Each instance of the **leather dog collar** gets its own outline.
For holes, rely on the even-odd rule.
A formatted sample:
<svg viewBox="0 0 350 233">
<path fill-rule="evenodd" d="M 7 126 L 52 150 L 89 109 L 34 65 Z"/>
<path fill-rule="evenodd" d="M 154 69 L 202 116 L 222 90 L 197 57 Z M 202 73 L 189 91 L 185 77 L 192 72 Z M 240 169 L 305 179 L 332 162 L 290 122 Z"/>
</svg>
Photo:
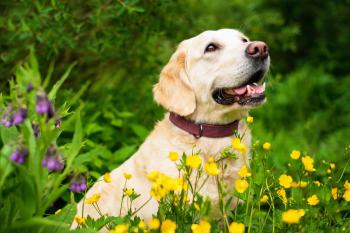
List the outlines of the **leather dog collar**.
<svg viewBox="0 0 350 233">
<path fill-rule="evenodd" d="M 239 121 L 237 120 L 228 124 L 222 125 L 207 124 L 203 123 L 202 124 L 196 123 L 185 118 L 172 112 L 171 111 L 169 118 L 169 119 L 174 125 L 183 130 L 191 134 L 195 137 L 198 138 L 203 137 L 216 138 L 227 137 L 233 135 L 236 130 L 238 130 L 238 125 Z"/>
</svg>

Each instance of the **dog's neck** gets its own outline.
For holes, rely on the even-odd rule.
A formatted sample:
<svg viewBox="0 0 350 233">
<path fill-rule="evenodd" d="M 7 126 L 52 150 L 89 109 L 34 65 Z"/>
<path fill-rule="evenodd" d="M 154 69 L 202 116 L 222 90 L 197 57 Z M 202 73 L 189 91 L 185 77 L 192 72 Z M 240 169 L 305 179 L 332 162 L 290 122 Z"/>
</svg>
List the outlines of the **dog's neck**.
<svg viewBox="0 0 350 233">
<path fill-rule="evenodd" d="M 172 112 L 169 115 L 169 119 L 172 124 L 192 135 L 197 138 L 205 137 L 212 138 L 220 138 L 232 136 L 234 133 L 238 131 L 239 120 L 236 120 L 227 124 L 215 124 L 197 123 L 184 117 Z"/>
</svg>

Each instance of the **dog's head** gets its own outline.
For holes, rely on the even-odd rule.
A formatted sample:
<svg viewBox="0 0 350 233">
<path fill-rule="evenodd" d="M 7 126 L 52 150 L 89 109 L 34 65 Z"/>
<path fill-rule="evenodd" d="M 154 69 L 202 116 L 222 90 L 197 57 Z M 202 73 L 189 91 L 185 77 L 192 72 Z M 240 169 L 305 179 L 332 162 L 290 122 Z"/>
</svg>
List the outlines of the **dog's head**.
<svg viewBox="0 0 350 233">
<path fill-rule="evenodd" d="M 206 31 L 193 38 L 181 42 L 177 50 L 172 56 L 169 62 L 163 69 L 161 73 L 159 82 L 154 87 L 154 97 L 156 101 L 168 110 L 189 118 L 197 122 L 216 123 L 226 123 L 236 119 L 246 114 L 248 110 L 265 102 L 265 97 L 264 93 L 265 89 L 264 77 L 269 68 L 270 59 L 267 45 L 263 42 L 255 41 L 251 41 L 239 31 L 230 29 L 223 29 L 216 31 Z"/>
</svg>

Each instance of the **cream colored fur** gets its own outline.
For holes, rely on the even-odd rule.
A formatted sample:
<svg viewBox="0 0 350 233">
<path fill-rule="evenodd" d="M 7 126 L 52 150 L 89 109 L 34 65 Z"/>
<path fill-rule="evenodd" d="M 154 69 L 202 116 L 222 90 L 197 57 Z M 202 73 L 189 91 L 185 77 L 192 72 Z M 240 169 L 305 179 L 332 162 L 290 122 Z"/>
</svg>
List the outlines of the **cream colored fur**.
<svg viewBox="0 0 350 233">
<path fill-rule="evenodd" d="M 249 77 L 255 70 L 244 54 L 246 45 L 242 40 L 245 36 L 238 31 L 230 29 L 223 29 L 216 31 L 206 31 L 197 36 L 182 42 L 161 73 L 160 79 L 153 89 L 155 101 L 167 109 L 194 121 L 204 123 L 225 124 L 242 118 L 247 115 L 249 109 L 235 104 L 229 106 L 219 105 L 212 99 L 211 94 L 214 89 L 220 87 L 231 87 L 236 85 Z M 107 183 L 100 179 L 85 195 L 89 197 L 96 193 L 101 193 L 101 199 L 97 202 L 103 214 L 114 216 L 118 216 L 122 193 L 122 188 L 125 180 L 123 176 L 124 172 L 130 173 L 134 176 L 128 183 L 128 188 L 134 188 L 136 192 L 141 195 L 133 204 L 134 208 L 140 207 L 150 196 L 150 184 L 145 175 L 152 171 L 160 171 L 173 177 L 177 176 L 178 172 L 173 161 L 169 160 L 168 155 L 170 151 L 191 153 L 194 145 L 201 150 L 201 155 L 205 161 L 211 156 L 218 156 L 223 148 L 231 144 L 232 137 L 216 138 L 210 138 L 202 137 L 198 139 L 173 125 L 169 120 L 167 112 L 163 120 L 157 123 L 154 129 L 140 147 L 138 151 L 119 167 L 111 172 L 112 183 Z M 229 187 L 233 188 L 234 181 L 237 177 L 237 171 L 249 160 L 244 155 L 237 160 L 227 160 L 228 169 L 225 178 Z M 215 203 L 218 197 L 217 190 L 213 178 L 210 178 L 208 182 L 203 188 L 201 192 L 204 196 L 208 196 Z M 140 217 L 147 220 L 157 211 L 157 202 L 153 200 L 137 213 Z M 243 141 L 249 148 L 251 139 L 250 132 L 243 120 L 239 122 L 239 133 L 244 135 Z M 84 204 L 84 218 L 88 215 L 98 219 L 99 215 L 91 205 Z M 221 46 L 218 51 L 211 53 L 204 53 L 207 43 L 215 42 Z M 78 204 L 77 215 L 82 216 L 83 200 Z M 72 228 L 77 227 L 74 222 Z M 127 211 L 125 207 L 123 214 Z"/>
</svg>

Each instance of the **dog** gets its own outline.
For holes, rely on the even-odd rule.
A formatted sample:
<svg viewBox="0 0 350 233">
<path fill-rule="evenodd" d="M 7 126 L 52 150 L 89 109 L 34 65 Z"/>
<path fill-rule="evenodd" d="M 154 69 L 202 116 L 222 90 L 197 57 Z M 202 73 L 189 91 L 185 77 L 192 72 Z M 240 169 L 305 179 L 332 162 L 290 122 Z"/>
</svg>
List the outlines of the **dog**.
<svg viewBox="0 0 350 233">
<path fill-rule="evenodd" d="M 151 182 L 145 176 L 152 171 L 158 171 L 177 178 L 178 171 L 174 163 L 168 159 L 169 152 L 191 153 L 194 144 L 201 151 L 200 155 L 203 161 L 207 161 L 210 156 L 218 156 L 223 148 L 231 145 L 231 140 L 235 137 L 234 130 L 243 135 L 242 141 L 249 149 L 251 138 L 250 132 L 246 123 L 242 118 L 247 116 L 249 110 L 266 102 L 265 91 L 265 77 L 270 65 L 270 59 L 267 45 L 260 41 L 251 41 L 242 33 L 233 29 L 221 29 L 214 31 L 206 31 L 192 38 L 183 41 L 179 44 L 177 49 L 161 72 L 159 82 L 153 87 L 154 100 L 168 111 L 165 115 L 164 119 L 157 123 L 154 129 L 140 147 L 137 152 L 119 167 L 110 172 L 111 183 L 104 182 L 102 178 L 91 187 L 85 197 L 89 197 L 97 193 L 101 195 L 98 204 L 101 214 L 112 216 L 118 216 L 123 193 L 122 189 L 125 181 L 123 174 L 128 173 L 132 174 L 132 179 L 128 180 L 128 187 L 134 189 L 136 193 L 141 194 L 133 203 L 133 207 L 137 209 L 149 199 Z M 238 159 L 226 162 L 227 168 L 224 179 L 228 186 L 233 188 L 234 180 L 238 178 L 237 172 L 245 164 L 249 163 L 249 156 L 243 156 L 237 150 Z M 84 204 L 84 198 L 77 206 L 77 215 L 87 217 L 97 218 L 101 216 L 92 205 Z M 158 204 L 153 198 L 136 214 L 147 221 L 157 212 Z M 218 200 L 217 188 L 213 178 L 201 189 L 201 194 L 208 197 L 214 202 Z M 122 211 L 124 215 L 127 211 L 126 206 Z M 71 228 L 75 228 L 78 224 L 74 223 Z"/>
</svg>

